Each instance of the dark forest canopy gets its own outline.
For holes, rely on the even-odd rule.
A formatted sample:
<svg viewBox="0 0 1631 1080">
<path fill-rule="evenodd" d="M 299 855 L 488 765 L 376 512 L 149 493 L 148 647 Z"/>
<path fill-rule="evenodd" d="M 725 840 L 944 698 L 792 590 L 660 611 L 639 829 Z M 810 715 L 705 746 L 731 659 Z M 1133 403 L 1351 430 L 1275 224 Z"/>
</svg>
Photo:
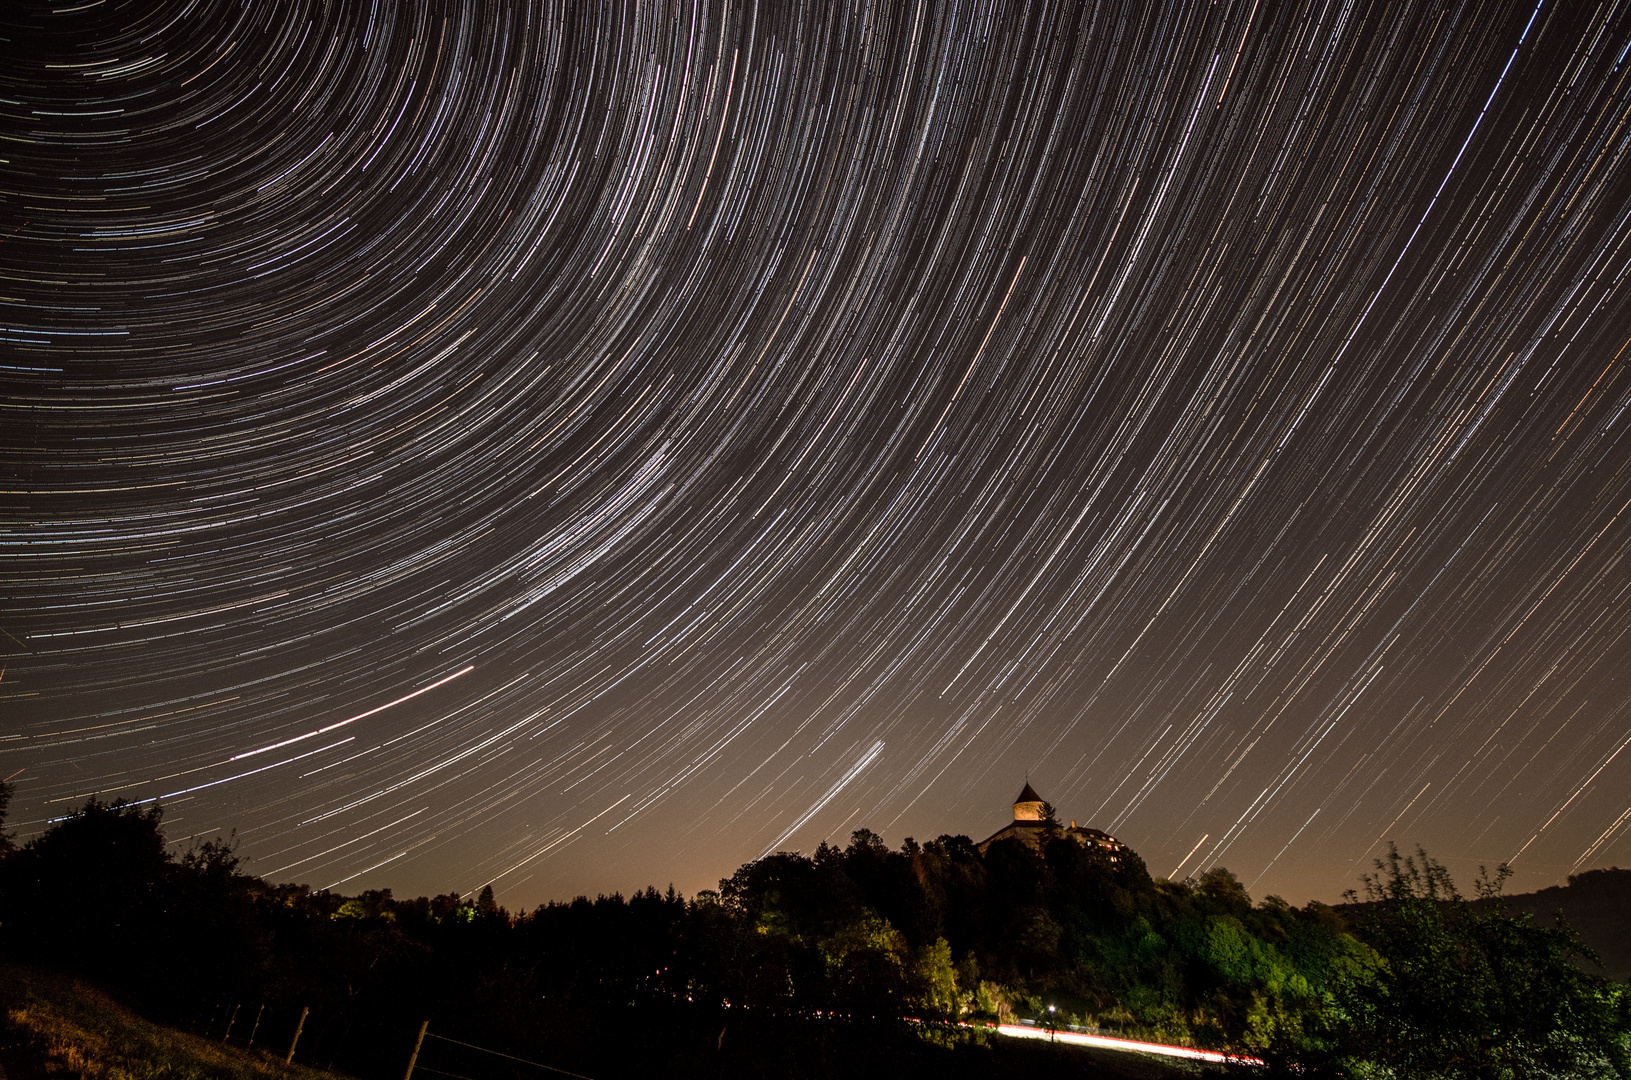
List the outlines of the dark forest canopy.
<svg viewBox="0 0 1631 1080">
<path fill-rule="evenodd" d="M 964 835 L 890 848 L 865 829 L 844 846 L 766 856 L 689 900 L 670 889 L 552 903 L 516 916 L 497 905 L 491 890 L 398 900 L 384 889 L 349 897 L 247 875 L 228 841 L 210 841 L 173 858 L 163 838 L 159 808 L 93 801 L 0 861 L 0 943 L 8 957 L 74 971 L 114 988 L 154 1016 L 190 1022 L 232 1002 L 313 1010 L 305 1052 L 367 1076 L 397 1074 L 406 1030 L 427 1017 L 437 1032 L 601 1077 L 643 1073 L 824 1075 L 856 1067 L 827 1052 L 806 1052 L 811 1039 L 895 1048 L 866 1060 L 894 1073 L 996 1068 L 971 1023 L 1033 1019 L 1250 1054 L 1309 1075 L 1485 1076 L 1630 1075 L 1631 993 L 1572 965 L 1588 952 L 1568 928 L 1510 914 L 1496 898 L 1501 875 L 1480 883 L 1484 904 L 1462 901 L 1446 871 L 1424 854 L 1390 854 L 1364 882 L 1371 902 L 1351 924 L 1326 904 L 1295 908 L 1275 896 L 1255 903 L 1232 873 L 1219 867 L 1183 883 L 1151 878 L 1137 853 L 1082 846 L 1060 833 L 1036 851 L 1010 840 L 981 851 Z"/>
</svg>

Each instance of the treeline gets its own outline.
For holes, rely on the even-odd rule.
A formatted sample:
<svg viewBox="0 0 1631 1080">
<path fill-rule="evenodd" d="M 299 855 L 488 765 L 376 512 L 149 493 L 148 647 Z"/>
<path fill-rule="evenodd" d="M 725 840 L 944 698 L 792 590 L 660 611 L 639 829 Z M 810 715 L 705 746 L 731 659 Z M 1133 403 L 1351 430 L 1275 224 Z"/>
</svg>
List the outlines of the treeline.
<svg viewBox="0 0 1631 1080">
<path fill-rule="evenodd" d="M 228 842 L 203 843 L 175 859 L 164 842 L 159 809 L 92 802 L 0 861 L 0 946 L 9 958 L 76 971 L 115 990 L 152 1016 L 188 1025 L 218 1023 L 232 1004 L 285 1016 L 311 1009 L 300 1055 L 368 1077 L 399 1076 L 417 1022 L 428 1019 L 434 1033 L 588 1075 L 812 1076 L 856 1073 L 1006 1075 L 1002 1053 L 982 1044 L 981 1022 L 1029 1020 L 1246 1053 L 1306 1076 L 1630 1076 L 1631 993 L 1570 963 L 1587 952 L 1570 930 L 1461 900 L 1444 869 L 1424 855 L 1390 855 L 1364 883 L 1371 904 L 1353 926 L 1319 902 L 1296 908 L 1273 896 L 1255 904 L 1235 877 L 1221 867 L 1184 883 L 1153 879 L 1133 851 L 1110 852 L 1055 835 L 1040 855 L 1014 840 L 980 851 L 962 835 L 891 849 L 864 829 L 844 848 L 823 845 L 811 856 L 783 852 L 743 866 L 718 889 L 686 899 L 671 889 L 548 904 L 515 916 L 496 904 L 491 891 L 400 900 L 381 890 L 348 897 L 246 875 Z M 469 1077 L 543 1075 L 518 1065 L 494 1075 L 443 1060 L 441 1071 Z M 1501 873 L 1480 890 L 1494 897 Z"/>
</svg>

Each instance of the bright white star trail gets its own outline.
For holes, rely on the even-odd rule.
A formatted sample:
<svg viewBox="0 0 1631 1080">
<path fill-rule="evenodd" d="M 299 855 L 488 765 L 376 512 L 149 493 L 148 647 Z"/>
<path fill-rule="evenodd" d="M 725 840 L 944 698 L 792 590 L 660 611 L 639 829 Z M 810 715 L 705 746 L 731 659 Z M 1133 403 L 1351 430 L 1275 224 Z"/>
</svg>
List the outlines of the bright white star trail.
<svg viewBox="0 0 1631 1080">
<path fill-rule="evenodd" d="M 1454 869 L 1513 858 L 1520 889 L 1631 858 L 1631 284 L 1631 3 L 863 3 L 859 4 L 28 3 L 0 11 L 0 343 L 5 471 L 0 598 L 0 772 L 17 786 L 11 821 L 22 841 L 91 796 L 161 801 L 172 839 L 236 830 L 250 870 L 287 880 L 408 894 L 494 886 L 509 905 L 670 882 L 692 892 L 775 845 L 806 850 L 866 825 L 889 841 L 994 830 L 1026 775 L 1066 816 L 1116 833 L 1164 874 L 1228 865 L 1256 892 L 1335 899 L 1387 840 L 1422 844 Z"/>
</svg>

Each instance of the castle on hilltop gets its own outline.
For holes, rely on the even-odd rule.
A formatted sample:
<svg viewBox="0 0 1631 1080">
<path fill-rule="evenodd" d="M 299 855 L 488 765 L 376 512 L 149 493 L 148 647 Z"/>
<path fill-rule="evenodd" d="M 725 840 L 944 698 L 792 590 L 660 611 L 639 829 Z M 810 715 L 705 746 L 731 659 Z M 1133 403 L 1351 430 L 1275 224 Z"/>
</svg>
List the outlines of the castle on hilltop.
<svg viewBox="0 0 1631 1080">
<path fill-rule="evenodd" d="M 1051 816 L 1051 808 L 1027 781 L 1023 789 L 1013 804 L 1013 820 L 988 838 L 976 845 L 983 855 L 993 843 L 1005 839 L 1016 839 L 1041 855 L 1045 840 L 1054 837 L 1067 837 L 1083 846 L 1097 847 L 1108 852 L 1112 861 L 1116 860 L 1123 846 L 1116 838 L 1098 829 L 1078 827 L 1073 819 L 1066 828 Z"/>
</svg>

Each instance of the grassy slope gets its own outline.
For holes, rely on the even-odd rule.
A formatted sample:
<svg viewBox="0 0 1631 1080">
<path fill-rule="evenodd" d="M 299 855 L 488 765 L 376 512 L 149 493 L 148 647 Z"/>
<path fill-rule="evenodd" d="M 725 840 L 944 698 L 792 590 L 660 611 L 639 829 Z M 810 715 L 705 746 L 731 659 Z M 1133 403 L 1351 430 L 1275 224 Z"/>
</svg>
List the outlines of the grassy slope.
<svg viewBox="0 0 1631 1080">
<path fill-rule="evenodd" d="M 341 1074 L 281 1062 L 283 1056 L 260 1050 L 248 1051 L 155 1024 L 132 1013 L 100 991 L 68 975 L 0 961 L 0 1060 L 5 1080 L 350 1080 Z M 783 1058 L 792 1047 L 773 1047 L 736 1032 L 724 1060 L 671 1062 L 673 1075 L 798 1076 L 888 1076 L 895 1080 L 929 1076 L 941 1080 L 1044 1080 L 1065 1076 L 1115 1080 L 1199 1080 L 1209 1072 L 1189 1063 L 1147 1056 L 1002 1038 L 949 1051 L 910 1038 L 865 1046 L 851 1046 L 846 1038 L 800 1046 L 789 1061 Z M 501 1075 L 479 1067 L 476 1076 Z"/>
<path fill-rule="evenodd" d="M 275 1080 L 344 1080 L 337 1074 L 298 1065 L 284 1066 L 281 1059 L 263 1051 L 247 1051 L 150 1023 L 118 1005 L 103 993 L 69 976 L 0 962 L 0 1060 L 9 1080 Z"/>
</svg>

